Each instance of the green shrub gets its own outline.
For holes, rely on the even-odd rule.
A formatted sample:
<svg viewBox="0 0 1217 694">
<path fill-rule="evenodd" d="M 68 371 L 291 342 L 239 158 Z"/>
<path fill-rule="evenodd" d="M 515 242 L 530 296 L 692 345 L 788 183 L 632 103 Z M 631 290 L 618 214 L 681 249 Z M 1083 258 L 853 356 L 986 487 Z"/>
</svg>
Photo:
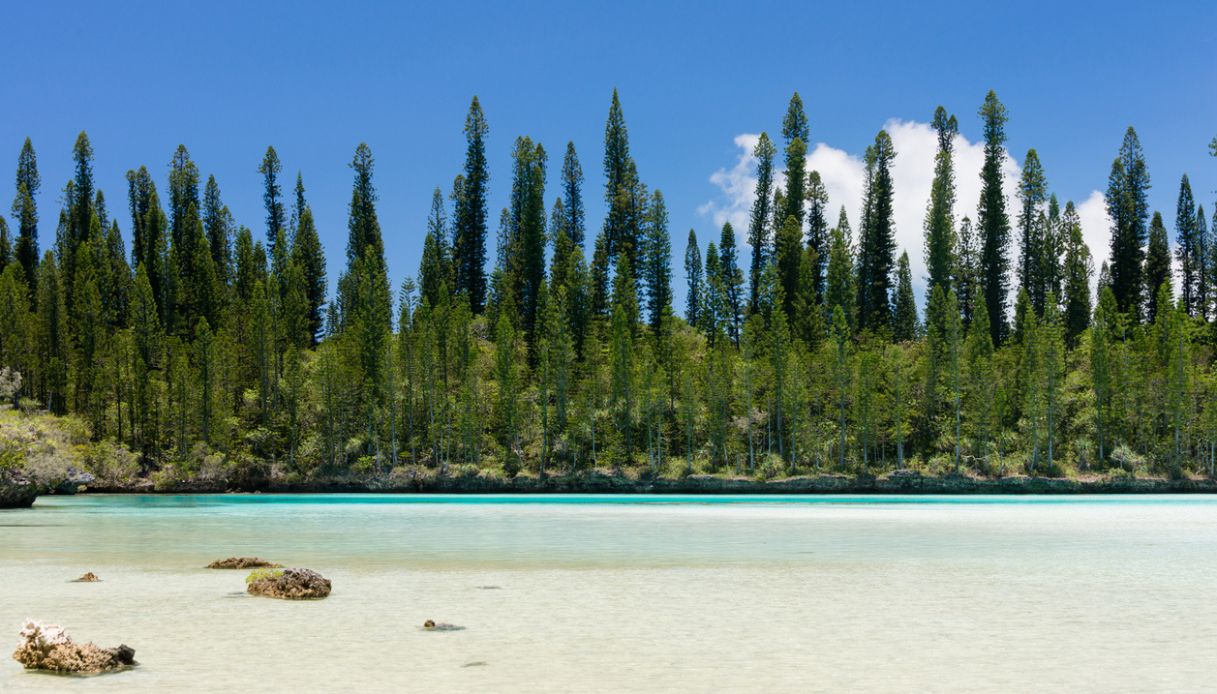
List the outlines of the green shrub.
<svg viewBox="0 0 1217 694">
<path fill-rule="evenodd" d="M 0 441 L 0 472 L 7 472 L 16 470 L 22 467 L 24 462 L 24 453 L 14 442 Z"/>
<path fill-rule="evenodd" d="M 1112 463 L 1128 473 L 1134 473 L 1140 468 L 1144 466 L 1146 462 L 1144 456 L 1140 455 L 1124 444 L 1120 444 L 1111 452 L 1110 459 Z"/>
<path fill-rule="evenodd" d="M 785 476 L 788 469 L 787 464 L 776 454 L 771 453 L 762 456 L 757 467 L 757 478 L 761 480 L 770 480 Z"/>
</svg>

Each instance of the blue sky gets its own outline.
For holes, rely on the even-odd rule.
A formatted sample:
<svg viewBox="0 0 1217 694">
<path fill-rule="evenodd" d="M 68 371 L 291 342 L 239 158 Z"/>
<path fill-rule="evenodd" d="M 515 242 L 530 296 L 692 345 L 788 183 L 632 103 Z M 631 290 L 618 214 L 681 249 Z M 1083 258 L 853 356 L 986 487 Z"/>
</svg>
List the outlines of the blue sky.
<svg viewBox="0 0 1217 694">
<path fill-rule="evenodd" d="M 849 165 L 882 126 L 904 129 L 896 141 L 906 213 L 897 219 L 900 242 L 920 265 L 920 181 L 928 167 L 919 129 L 940 103 L 959 116 L 965 141 L 979 139 L 978 107 L 987 89 L 995 89 L 1010 111 L 1009 149 L 1018 161 L 1029 147 L 1037 148 L 1055 193 L 1081 203 L 1102 188 L 1125 127 L 1134 125 L 1141 136 L 1154 185 L 1150 201 L 1172 227 L 1179 176 L 1186 171 L 1210 215 L 1217 197 L 1217 162 L 1205 150 L 1217 130 L 1217 2 L 1108 3 L 1060 8 L 1057 3 L 868 3 L 628 3 L 584 3 L 326 3 L 122 3 L 24 3 L 6 9 L 0 40 L 6 87 L 0 115 L 0 173 L 13 166 L 25 135 L 35 142 L 44 183 L 40 200 L 43 249 L 51 243 L 61 187 L 71 174 L 70 148 L 79 130 L 87 129 L 95 149 L 97 180 L 126 233 L 124 172 L 145 163 L 163 188 L 175 145 L 185 143 L 205 176 L 214 173 L 238 222 L 264 234 L 257 165 L 268 143 L 276 146 L 289 181 L 302 170 L 335 282 L 343 263 L 351 154 L 361 140 L 373 148 L 382 223 L 393 283 L 416 271 L 431 192 L 437 184 L 447 191 L 463 160 L 462 122 L 472 94 L 480 97 L 490 123 L 491 220 L 508 199 L 512 140 L 525 133 L 551 152 L 550 190 L 554 192 L 566 140 L 574 140 L 585 170 L 589 231 L 597 231 L 603 218 L 601 162 L 603 127 L 612 88 L 619 88 L 641 177 L 665 193 L 671 217 L 678 304 L 684 297 L 679 259 L 689 227 L 705 241 L 746 206 L 749 168 L 740 143 L 764 129 L 776 135 L 791 91 L 802 93 L 822 165 L 839 167 L 840 191 L 829 204 L 851 206 Z M 1101 205 L 1092 200 L 1086 237 L 1102 243 Z M 961 207 L 974 207 L 962 183 L 976 174 L 961 170 Z M 5 211 L 11 192 L 0 188 Z"/>
</svg>

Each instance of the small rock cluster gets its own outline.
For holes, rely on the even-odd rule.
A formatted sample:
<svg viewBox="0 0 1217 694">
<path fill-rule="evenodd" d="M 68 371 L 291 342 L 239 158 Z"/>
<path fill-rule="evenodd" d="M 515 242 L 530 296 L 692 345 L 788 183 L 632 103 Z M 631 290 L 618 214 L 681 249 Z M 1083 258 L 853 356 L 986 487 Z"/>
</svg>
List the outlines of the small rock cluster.
<svg viewBox="0 0 1217 694">
<path fill-rule="evenodd" d="M 79 644 L 73 641 L 63 628 L 56 625 L 42 624 L 31 619 L 27 619 L 20 634 L 22 640 L 12 657 L 27 669 L 36 669 L 61 673 L 91 674 L 124 669 L 136 665 L 133 649 L 125 645 L 112 648 L 103 648 L 90 643 Z"/>
</svg>

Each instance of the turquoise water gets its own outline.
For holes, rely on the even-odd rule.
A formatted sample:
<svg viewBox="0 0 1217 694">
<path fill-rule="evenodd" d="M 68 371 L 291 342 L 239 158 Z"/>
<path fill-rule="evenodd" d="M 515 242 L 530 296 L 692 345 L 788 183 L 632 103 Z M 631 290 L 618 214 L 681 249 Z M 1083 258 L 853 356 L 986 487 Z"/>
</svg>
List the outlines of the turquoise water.
<svg viewBox="0 0 1217 694">
<path fill-rule="evenodd" d="M 1217 646 L 1217 496 L 890 497 L 866 496 L 529 496 L 255 495 L 131 496 L 43 497 L 32 510 L 0 512 L 0 646 L 26 616 L 60 624 L 80 639 L 135 646 L 140 669 L 86 680 L 26 674 L 14 661 L 0 661 L 0 691 L 343 691 L 356 688 L 461 691 L 1010 691 L 1198 691 L 1210 688 L 1209 656 Z M 206 562 L 229 555 L 255 555 L 319 571 L 334 581 L 334 593 L 324 602 L 289 603 L 244 596 L 243 572 L 203 571 Z M 464 625 L 465 631 L 437 634 L 417 628 L 427 618 Z M 86 570 L 100 574 L 101 584 L 68 583 Z"/>
</svg>

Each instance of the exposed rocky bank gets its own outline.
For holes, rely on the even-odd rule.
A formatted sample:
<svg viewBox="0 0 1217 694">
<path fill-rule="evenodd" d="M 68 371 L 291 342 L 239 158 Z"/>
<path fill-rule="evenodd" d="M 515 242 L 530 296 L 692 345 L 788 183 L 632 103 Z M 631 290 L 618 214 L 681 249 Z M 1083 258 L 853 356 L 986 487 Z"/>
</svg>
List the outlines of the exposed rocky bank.
<svg viewBox="0 0 1217 694">
<path fill-rule="evenodd" d="M 708 494 L 1084 494 L 1217 493 L 1217 480 L 1196 478 L 1170 479 L 1162 477 L 1094 476 L 1076 479 L 1018 475 L 994 478 L 963 475 L 928 476 L 904 469 L 879 476 L 852 476 L 837 474 L 799 476 L 769 480 L 715 475 L 692 475 L 681 478 L 637 478 L 594 471 L 572 475 L 499 477 L 484 474 L 457 476 L 432 475 L 332 476 L 307 479 L 268 479 L 253 483 L 214 479 L 155 485 L 149 480 L 136 480 L 124 485 L 91 485 L 88 492 L 129 493 L 214 493 L 237 492 L 299 493 L 485 493 Z"/>
</svg>

